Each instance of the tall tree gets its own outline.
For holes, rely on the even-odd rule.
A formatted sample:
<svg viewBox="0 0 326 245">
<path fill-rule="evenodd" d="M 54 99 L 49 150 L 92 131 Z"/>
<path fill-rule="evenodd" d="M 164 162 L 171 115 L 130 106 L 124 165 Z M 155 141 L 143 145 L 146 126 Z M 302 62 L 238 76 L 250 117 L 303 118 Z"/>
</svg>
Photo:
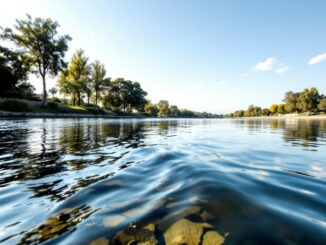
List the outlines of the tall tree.
<svg viewBox="0 0 326 245">
<path fill-rule="evenodd" d="M 110 84 L 110 78 L 106 78 L 106 70 L 104 66 L 101 62 L 98 60 L 91 64 L 91 68 L 90 79 L 92 83 L 92 86 L 94 90 L 95 94 L 95 103 L 97 106 L 99 98 L 99 94 Z"/>
<path fill-rule="evenodd" d="M 68 42 L 72 39 L 67 35 L 59 36 L 57 30 L 59 26 L 58 22 L 54 21 L 49 18 L 46 19 L 38 18 L 33 19 L 30 15 L 27 15 L 27 19 L 23 20 L 16 20 L 15 31 L 9 28 L 7 28 L 2 36 L 12 41 L 26 52 L 31 60 L 34 68 L 34 71 L 40 75 L 42 79 L 43 89 L 43 106 L 45 103 L 47 98 L 46 81 L 46 75 L 56 76 L 58 73 L 66 64 L 63 59 L 66 51 L 68 50 Z"/>
<path fill-rule="evenodd" d="M 87 83 L 89 80 L 90 68 L 88 64 L 88 57 L 85 56 L 83 50 L 79 49 L 73 56 L 69 65 L 67 69 L 61 73 L 60 78 L 58 82 L 61 92 L 66 93 L 70 93 L 74 102 L 77 97 L 77 102 L 79 106 L 81 105 L 82 97 L 87 88 Z"/>
<path fill-rule="evenodd" d="M 285 107 L 284 107 L 286 112 L 290 113 L 297 112 L 299 110 L 297 106 L 299 94 L 301 93 L 295 93 L 291 91 L 290 91 L 285 94 L 285 99 L 284 97 L 283 102 L 285 102 Z"/>
<path fill-rule="evenodd" d="M 160 117 L 168 117 L 170 114 L 169 106 L 169 102 L 165 100 L 160 100 L 158 104 L 157 105 L 159 110 L 158 115 Z"/>
<path fill-rule="evenodd" d="M 297 107 L 301 110 L 305 112 L 308 112 L 309 114 L 314 111 L 317 110 L 317 107 L 320 101 L 321 95 L 320 97 L 318 90 L 315 88 L 313 87 L 309 89 L 306 89 L 302 92 L 300 94 L 298 98 Z"/>
<path fill-rule="evenodd" d="M 51 87 L 53 88 L 49 89 L 49 93 L 52 94 L 52 98 L 54 98 L 55 94 L 58 92 L 56 88 L 55 87 Z"/>
<path fill-rule="evenodd" d="M 321 111 L 322 111 L 326 112 L 326 98 L 322 98 L 319 103 L 318 105 L 318 109 Z"/>
<path fill-rule="evenodd" d="M 278 104 L 274 104 L 270 106 L 270 109 L 269 109 L 272 114 L 275 114 L 278 110 Z"/>
</svg>

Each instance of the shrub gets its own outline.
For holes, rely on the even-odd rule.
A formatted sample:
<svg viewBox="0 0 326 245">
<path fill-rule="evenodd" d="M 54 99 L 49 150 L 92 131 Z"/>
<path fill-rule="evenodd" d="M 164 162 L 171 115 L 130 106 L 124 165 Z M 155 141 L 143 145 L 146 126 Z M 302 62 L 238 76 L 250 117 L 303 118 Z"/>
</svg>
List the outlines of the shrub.
<svg viewBox="0 0 326 245">
<path fill-rule="evenodd" d="M 23 101 L 15 99 L 6 99 L 0 102 L 0 108 L 1 110 L 17 112 L 25 112 L 29 110 L 29 107 L 27 103 Z"/>
<path fill-rule="evenodd" d="M 57 109 L 58 107 L 58 103 L 57 103 L 53 101 L 48 101 L 47 103 L 47 107 L 51 109 Z"/>
<path fill-rule="evenodd" d="M 61 103 L 61 100 L 60 99 L 56 97 L 53 97 L 49 99 L 49 101 L 59 103 Z"/>
<path fill-rule="evenodd" d="M 90 112 L 94 114 L 105 114 L 105 111 L 103 109 L 94 107 L 86 107 L 86 109 Z"/>
</svg>

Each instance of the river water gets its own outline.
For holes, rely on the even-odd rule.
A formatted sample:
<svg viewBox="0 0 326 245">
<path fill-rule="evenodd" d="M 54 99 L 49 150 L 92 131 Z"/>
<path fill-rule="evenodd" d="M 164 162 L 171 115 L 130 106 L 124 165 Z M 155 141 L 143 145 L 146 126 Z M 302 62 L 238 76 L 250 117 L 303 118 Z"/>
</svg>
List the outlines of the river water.
<svg viewBox="0 0 326 245">
<path fill-rule="evenodd" d="M 239 120 L 217 119 L 180 119 L 176 120 L 134 119 L 115 120 L 103 119 L 17 119 L 11 120 L 0 120 L 0 244 L 89 244 L 95 240 L 94 244 L 133 244 L 168 244 L 178 236 L 177 232 L 190 224 L 194 227 L 200 227 L 199 242 L 192 238 L 193 244 L 205 244 L 205 234 L 209 232 L 219 235 L 223 244 L 326 244 L 326 120 L 298 119 L 265 119 Z"/>
</svg>

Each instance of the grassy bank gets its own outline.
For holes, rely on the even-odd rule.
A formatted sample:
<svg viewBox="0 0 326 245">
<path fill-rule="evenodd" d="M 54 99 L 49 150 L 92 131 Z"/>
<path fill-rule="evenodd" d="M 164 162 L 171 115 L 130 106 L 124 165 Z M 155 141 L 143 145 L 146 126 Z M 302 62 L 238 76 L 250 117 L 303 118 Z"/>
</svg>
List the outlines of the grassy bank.
<svg viewBox="0 0 326 245">
<path fill-rule="evenodd" d="M 14 117 L 16 116 L 33 117 L 94 117 L 138 117 L 142 115 L 119 113 L 113 112 L 99 107 L 93 106 L 75 106 L 69 105 L 62 103 L 58 103 L 50 101 L 43 107 L 41 102 L 21 99 L 14 99 L 0 98 L 0 117 Z"/>
</svg>

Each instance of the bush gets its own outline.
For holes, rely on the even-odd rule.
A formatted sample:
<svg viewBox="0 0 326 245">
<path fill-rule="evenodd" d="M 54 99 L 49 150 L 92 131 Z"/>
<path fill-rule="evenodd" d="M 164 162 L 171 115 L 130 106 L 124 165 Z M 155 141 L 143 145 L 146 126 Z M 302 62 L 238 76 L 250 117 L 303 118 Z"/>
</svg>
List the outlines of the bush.
<svg viewBox="0 0 326 245">
<path fill-rule="evenodd" d="M 48 100 L 49 101 L 59 103 L 61 103 L 61 100 L 60 99 L 56 97 L 53 97 Z"/>
<path fill-rule="evenodd" d="M 51 109 L 57 109 L 58 107 L 58 103 L 57 103 L 53 101 L 48 101 L 47 103 L 47 107 Z"/>
<path fill-rule="evenodd" d="M 0 102 L 0 108 L 1 110 L 17 112 L 24 112 L 29 111 L 29 107 L 27 103 L 23 101 L 15 99 L 6 99 Z"/>
<path fill-rule="evenodd" d="M 97 105 L 93 104 L 88 104 L 87 107 L 97 108 L 101 108 Z"/>
<path fill-rule="evenodd" d="M 105 114 L 105 111 L 103 109 L 94 107 L 85 107 L 85 109 L 86 109 L 90 112 L 94 114 Z"/>
</svg>

